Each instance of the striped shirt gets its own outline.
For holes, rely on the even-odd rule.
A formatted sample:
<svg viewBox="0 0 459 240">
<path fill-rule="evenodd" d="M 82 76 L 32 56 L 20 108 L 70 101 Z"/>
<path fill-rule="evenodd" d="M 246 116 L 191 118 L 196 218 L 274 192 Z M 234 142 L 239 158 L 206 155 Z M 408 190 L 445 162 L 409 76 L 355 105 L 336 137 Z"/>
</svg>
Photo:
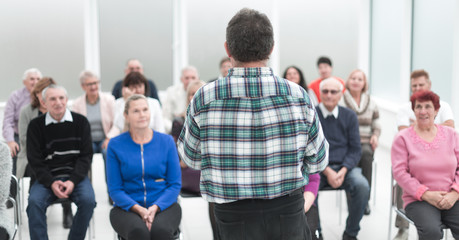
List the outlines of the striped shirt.
<svg viewBox="0 0 459 240">
<path fill-rule="evenodd" d="M 193 169 L 201 169 L 200 191 L 203 197 L 210 202 L 225 203 L 245 199 L 271 199 L 285 195 L 303 186 L 308 183 L 308 175 L 322 171 L 328 165 L 328 144 L 324 137 L 317 114 L 306 92 L 298 85 L 273 75 L 271 68 L 234 68 L 229 70 L 228 76 L 208 84 L 198 90 L 189 106 L 185 123 L 178 142 L 178 150 L 182 160 Z"/>
</svg>

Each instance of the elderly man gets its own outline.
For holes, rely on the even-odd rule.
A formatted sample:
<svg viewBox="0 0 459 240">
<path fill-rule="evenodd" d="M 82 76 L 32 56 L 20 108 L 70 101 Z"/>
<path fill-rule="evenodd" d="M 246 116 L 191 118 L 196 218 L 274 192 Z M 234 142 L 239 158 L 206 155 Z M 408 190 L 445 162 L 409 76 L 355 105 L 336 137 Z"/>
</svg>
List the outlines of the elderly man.
<svg viewBox="0 0 459 240">
<path fill-rule="evenodd" d="M 321 102 L 320 93 L 320 84 L 322 80 L 332 77 L 332 62 L 330 58 L 323 56 L 317 60 L 317 65 L 320 77 L 311 82 L 308 86 L 309 90 L 309 93 L 311 97 L 315 103 L 319 103 Z M 344 87 L 344 82 L 341 78 L 335 77 L 334 78 L 339 80 L 342 84 Z"/>
<path fill-rule="evenodd" d="M 416 70 L 411 73 L 410 80 L 411 78 L 410 85 L 412 94 L 422 90 L 431 90 L 431 81 L 429 75 L 427 71 L 420 69 L 422 70 Z M 397 126 L 399 131 L 415 124 L 416 119 L 413 111 L 411 107 L 411 102 L 407 102 L 400 107 L 397 113 Z M 454 128 L 454 116 L 450 106 L 447 102 L 440 100 L 440 108 L 434 122 L 442 125 Z M 408 239 L 408 232 L 409 224 L 406 220 L 401 217 L 397 215 L 395 225 L 399 230 L 394 240 L 404 240 Z M 397 205 L 400 209 L 403 207 L 402 194 L 402 189 L 397 185 L 398 190 L 397 201 Z"/>
<path fill-rule="evenodd" d="M 167 88 L 166 91 L 165 98 L 162 105 L 163 109 L 163 115 L 166 132 L 170 132 L 172 127 L 172 123 L 175 117 L 181 116 L 185 112 L 187 105 L 187 95 L 186 91 L 189 83 L 193 81 L 199 80 L 198 72 L 196 68 L 192 66 L 188 66 L 183 68 L 181 72 L 180 83 L 174 85 Z"/>
<path fill-rule="evenodd" d="M 182 160 L 189 166 L 195 169 L 201 169 L 200 187 L 203 198 L 210 202 L 216 202 L 214 212 L 221 239 L 310 239 L 311 235 L 305 219 L 303 189 L 308 182 L 310 174 L 322 171 L 328 163 L 328 145 L 323 135 L 316 112 L 306 92 L 297 85 L 274 75 L 272 69 L 266 66 L 274 45 L 273 28 L 266 15 L 250 9 L 241 9 L 229 22 L 226 31 L 225 49 L 234 67 L 230 69 L 227 77 L 219 79 L 202 87 L 195 95 L 190 104 L 183 130 L 178 140 L 178 149 Z"/>
<path fill-rule="evenodd" d="M 342 95 L 343 87 L 340 81 L 334 78 L 329 78 L 321 81 L 320 85 L 321 97 L 321 102 L 316 108 L 321 123 L 324 130 L 324 134 L 330 145 L 329 154 L 329 164 L 321 174 L 321 180 L 319 190 L 330 188 L 335 189 L 344 189 L 350 198 L 348 202 L 349 213 L 345 230 L 343 234 L 343 240 L 355 239 L 360 229 L 359 223 L 363 216 L 364 210 L 368 201 L 370 190 L 368 182 L 362 174 L 361 170 L 357 165 L 361 157 L 361 149 L 358 120 L 356 114 L 349 109 L 337 105 Z"/>
<path fill-rule="evenodd" d="M 48 206 L 58 198 L 67 198 L 74 202 L 78 208 L 69 235 L 68 240 L 83 240 L 96 203 L 93 189 L 87 175 L 90 168 L 93 154 L 90 127 L 88 120 L 83 116 L 67 109 L 67 94 L 65 88 L 55 85 L 50 85 L 42 91 L 43 102 L 49 112 L 32 120 L 29 125 L 27 133 L 27 157 L 32 170 L 35 181 L 30 190 L 27 211 L 29 222 L 29 230 L 31 239 L 47 239 L 46 210 Z"/>
<path fill-rule="evenodd" d="M 13 92 L 8 99 L 6 106 L 4 110 L 3 129 L 2 133 L 4 138 L 8 145 L 10 149 L 11 154 L 13 158 L 13 174 L 16 174 L 16 156 L 19 151 L 19 147 L 18 124 L 20 113 L 21 108 L 31 102 L 30 94 L 35 84 L 42 78 L 42 74 L 37 68 L 32 68 L 25 71 L 23 75 L 23 81 L 24 87 L 20 89 Z"/>
<path fill-rule="evenodd" d="M 124 71 L 126 77 L 129 73 L 134 72 L 138 72 L 144 75 L 144 71 L 142 63 L 137 59 L 129 59 L 127 62 L 126 67 Z M 146 96 L 157 99 L 160 102 L 159 97 L 157 92 L 157 88 L 152 80 L 149 79 L 147 80 L 148 84 L 148 89 L 146 89 Z M 112 94 L 115 98 L 116 99 L 123 97 L 123 93 L 122 91 L 123 87 L 122 85 L 123 79 L 122 79 L 118 81 L 117 81 L 114 86 L 112 90 Z"/>
</svg>

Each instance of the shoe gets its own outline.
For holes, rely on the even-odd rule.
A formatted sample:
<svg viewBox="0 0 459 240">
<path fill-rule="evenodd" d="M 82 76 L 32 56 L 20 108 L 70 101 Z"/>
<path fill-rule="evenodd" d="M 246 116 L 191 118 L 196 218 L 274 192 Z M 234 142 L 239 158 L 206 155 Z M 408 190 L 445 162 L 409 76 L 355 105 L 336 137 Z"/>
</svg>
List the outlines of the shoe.
<svg viewBox="0 0 459 240">
<path fill-rule="evenodd" d="M 407 240 L 408 238 L 408 229 L 406 228 L 399 228 L 397 235 L 395 236 L 393 240 Z"/>
<path fill-rule="evenodd" d="M 357 240 L 357 238 L 355 237 L 350 236 L 345 232 L 344 231 L 342 239 L 345 240 Z"/>
<path fill-rule="evenodd" d="M 13 207 L 13 203 L 10 201 L 6 201 L 6 204 L 5 202 L 7 209 L 9 209 Z"/>
<path fill-rule="evenodd" d="M 369 204 L 367 204 L 364 211 L 364 215 L 370 215 L 371 211 L 370 206 L 369 208 Z"/>
<path fill-rule="evenodd" d="M 63 204 L 63 226 L 66 230 L 67 229 L 71 228 L 73 221 L 73 215 L 71 207 L 71 205 Z"/>
</svg>

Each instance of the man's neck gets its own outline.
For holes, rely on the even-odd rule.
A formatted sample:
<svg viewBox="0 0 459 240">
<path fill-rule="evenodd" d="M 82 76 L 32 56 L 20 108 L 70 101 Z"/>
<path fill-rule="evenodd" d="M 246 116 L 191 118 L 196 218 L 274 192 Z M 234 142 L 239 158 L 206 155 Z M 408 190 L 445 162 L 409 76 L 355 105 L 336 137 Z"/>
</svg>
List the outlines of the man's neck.
<svg viewBox="0 0 459 240">
<path fill-rule="evenodd" d="M 59 115 L 56 116 L 52 114 L 49 112 L 50 116 L 55 120 L 58 122 L 60 122 L 63 118 L 65 114 L 65 111 L 63 114 Z"/>
<path fill-rule="evenodd" d="M 233 67 L 248 68 L 252 68 L 267 67 L 267 61 L 269 60 L 261 60 L 263 61 L 247 62 L 242 62 L 234 61 Z"/>
</svg>

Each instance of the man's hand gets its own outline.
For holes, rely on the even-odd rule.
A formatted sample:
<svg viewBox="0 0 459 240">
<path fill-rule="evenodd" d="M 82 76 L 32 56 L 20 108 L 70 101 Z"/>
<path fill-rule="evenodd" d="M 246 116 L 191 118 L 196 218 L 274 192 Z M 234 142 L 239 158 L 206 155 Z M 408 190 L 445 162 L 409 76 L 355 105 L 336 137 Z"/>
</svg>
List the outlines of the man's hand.
<svg viewBox="0 0 459 240">
<path fill-rule="evenodd" d="M 57 180 L 52 183 L 51 188 L 55 196 L 59 198 L 68 198 L 68 195 L 65 194 L 65 187 L 64 182 L 60 181 L 62 180 Z"/>
<path fill-rule="evenodd" d="M 14 141 L 10 141 L 12 142 L 8 142 L 7 144 L 10 150 L 11 156 L 11 157 L 15 157 L 17 154 L 19 150 L 19 145 Z"/>
<path fill-rule="evenodd" d="M 110 139 L 106 138 L 102 144 L 102 146 L 101 144 L 102 149 L 106 149 L 108 145 Z"/>
<path fill-rule="evenodd" d="M 342 185 L 342 180 L 340 180 L 340 175 L 332 169 L 329 167 L 328 166 L 324 172 L 324 174 L 327 178 L 327 181 L 328 183 L 331 187 L 336 189 Z"/>
<path fill-rule="evenodd" d="M 128 87 L 123 87 L 122 90 L 122 95 L 125 100 L 134 94 L 133 90 L 132 92 Z"/>
<path fill-rule="evenodd" d="M 64 182 L 63 181 L 64 191 L 65 189 L 64 194 L 68 197 L 70 196 L 74 189 L 74 183 L 72 181 L 68 180 Z"/>
<path fill-rule="evenodd" d="M 439 209 L 442 209 L 439 204 L 443 199 L 444 195 L 448 193 L 444 191 L 425 191 L 421 198 L 423 200 L 434 206 Z"/>
<path fill-rule="evenodd" d="M 373 150 L 373 151 L 377 148 L 378 144 L 378 137 L 376 135 L 372 135 L 370 139 L 370 143 Z"/>
<path fill-rule="evenodd" d="M 453 191 L 447 193 L 443 195 L 443 197 L 438 204 L 439 208 L 443 210 L 448 210 L 452 207 L 454 206 L 459 197 L 459 193 L 453 190 Z"/>
</svg>

